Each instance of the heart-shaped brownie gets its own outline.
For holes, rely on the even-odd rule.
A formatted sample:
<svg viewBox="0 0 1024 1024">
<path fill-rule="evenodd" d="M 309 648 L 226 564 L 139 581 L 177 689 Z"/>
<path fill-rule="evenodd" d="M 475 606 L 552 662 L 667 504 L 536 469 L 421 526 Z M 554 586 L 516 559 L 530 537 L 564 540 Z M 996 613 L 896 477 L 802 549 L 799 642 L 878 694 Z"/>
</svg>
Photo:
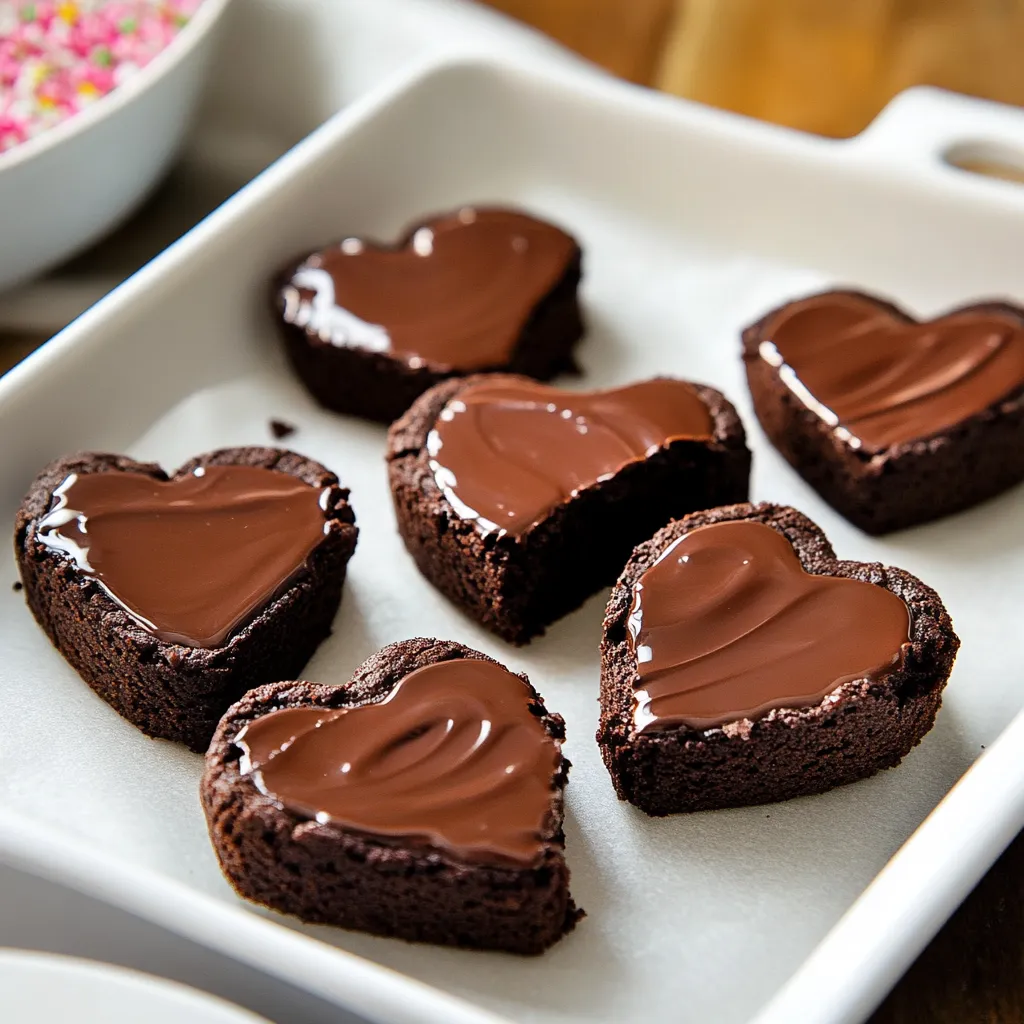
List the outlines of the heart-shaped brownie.
<svg viewBox="0 0 1024 1024">
<path fill-rule="evenodd" d="M 664 377 L 613 390 L 581 393 L 552 388 L 520 377 L 491 375 L 446 382 L 427 392 L 393 428 L 389 436 L 389 471 L 400 533 L 422 572 L 444 593 L 491 630 L 521 644 L 615 579 L 633 546 L 670 519 L 694 510 L 746 499 L 750 463 L 742 427 L 731 404 L 716 390 Z"/>
<path fill-rule="evenodd" d="M 101 697 L 147 734 L 180 741 L 204 750 L 224 709 L 253 685 L 297 674 L 330 629 L 357 534 L 347 492 L 324 466 L 293 453 L 269 448 L 226 449 L 198 457 L 169 477 L 158 467 L 115 455 L 83 454 L 58 460 L 41 471 L 22 505 L 16 522 L 15 545 L 28 605 L 57 648 Z"/>
<path fill-rule="evenodd" d="M 304 383 L 321 404 L 332 409 L 391 423 L 422 392 L 446 377 L 487 370 L 503 370 L 545 379 L 573 367 L 572 348 L 583 331 L 575 293 L 580 277 L 580 249 L 571 236 L 550 224 L 514 210 L 468 208 L 417 224 L 397 246 L 385 246 L 355 237 L 309 255 L 284 273 L 276 287 L 276 303 L 290 358 Z"/>
<path fill-rule="evenodd" d="M 560 752 L 565 723 L 547 711 L 529 681 L 477 652 L 454 643 L 419 638 L 390 645 L 368 660 L 344 687 L 288 682 L 256 688 L 227 712 L 210 747 L 201 791 L 213 844 L 227 877 L 242 896 L 305 919 L 420 941 L 539 953 L 573 926 L 579 915 L 569 894 L 562 833 L 563 793 L 569 765 Z"/>
<path fill-rule="evenodd" d="M 820 529 L 789 507 L 744 504 L 691 515 L 669 525 L 636 549 L 612 593 L 603 627 L 600 745 L 619 796 L 654 814 L 768 802 L 827 790 L 897 764 L 931 727 L 960 642 L 938 595 L 905 571 L 874 564 L 838 561 Z"/>
<path fill-rule="evenodd" d="M 1024 310 L 999 302 L 966 307 L 921 323 L 889 304 L 856 292 L 834 291 L 792 302 L 774 311 L 744 332 L 744 357 L 755 410 L 769 437 L 791 464 L 842 514 L 869 533 L 881 533 L 952 513 L 979 502 L 1024 479 Z"/>
</svg>

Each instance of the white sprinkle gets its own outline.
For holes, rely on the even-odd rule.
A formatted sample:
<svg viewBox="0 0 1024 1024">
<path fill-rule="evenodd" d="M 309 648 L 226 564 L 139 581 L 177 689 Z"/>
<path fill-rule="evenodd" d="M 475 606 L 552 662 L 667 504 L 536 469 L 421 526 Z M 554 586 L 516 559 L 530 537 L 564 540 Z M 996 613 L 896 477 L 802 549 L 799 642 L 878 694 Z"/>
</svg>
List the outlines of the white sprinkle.
<svg viewBox="0 0 1024 1024">
<path fill-rule="evenodd" d="M 433 244 L 434 236 L 432 230 L 424 227 L 417 230 L 414 235 L 412 241 L 412 247 L 416 254 L 423 257 L 431 256 L 433 249 Z"/>
</svg>

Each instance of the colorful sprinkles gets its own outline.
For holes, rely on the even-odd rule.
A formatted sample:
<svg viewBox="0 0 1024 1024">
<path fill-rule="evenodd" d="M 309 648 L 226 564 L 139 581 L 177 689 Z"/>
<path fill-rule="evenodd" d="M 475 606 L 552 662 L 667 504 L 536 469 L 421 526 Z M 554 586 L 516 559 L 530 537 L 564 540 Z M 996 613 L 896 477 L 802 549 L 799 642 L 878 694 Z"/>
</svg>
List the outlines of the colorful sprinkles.
<svg viewBox="0 0 1024 1024">
<path fill-rule="evenodd" d="M 0 0 L 0 152 L 8 150 L 78 113 L 128 79 L 168 45 L 203 0 L 92 0 L 36 2 Z"/>
</svg>

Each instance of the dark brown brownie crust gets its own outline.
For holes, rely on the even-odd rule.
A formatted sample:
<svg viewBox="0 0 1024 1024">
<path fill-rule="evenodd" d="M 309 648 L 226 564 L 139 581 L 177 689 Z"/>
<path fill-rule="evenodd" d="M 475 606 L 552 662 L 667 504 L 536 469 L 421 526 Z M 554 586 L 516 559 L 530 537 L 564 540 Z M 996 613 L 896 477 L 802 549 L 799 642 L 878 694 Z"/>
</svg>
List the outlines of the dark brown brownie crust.
<svg viewBox="0 0 1024 1024">
<path fill-rule="evenodd" d="M 800 401 L 779 377 L 778 371 L 758 355 L 765 328 L 783 305 L 743 331 L 743 357 L 754 408 L 765 433 L 790 464 L 843 516 L 869 534 L 879 535 L 949 515 L 979 503 L 1024 480 L 1024 388 L 1018 388 L 1002 400 L 957 425 L 932 436 L 892 446 L 874 454 L 857 450 L 835 436 L 834 429 Z M 1024 323 L 1024 308 L 1009 304 L 992 302 L 965 306 L 951 312 L 973 312 L 1003 315 Z M 866 299 L 899 320 L 910 323 L 917 322 L 898 307 L 859 291 L 836 291 Z"/>
<path fill-rule="evenodd" d="M 445 379 L 464 376 L 467 372 L 428 362 L 415 367 L 399 356 L 326 343 L 302 327 L 284 322 L 282 290 L 300 265 L 298 260 L 275 280 L 273 294 L 274 314 L 280 328 L 286 351 L 296 373 L 319 404 L 334 411 L 389 424 L 403 414 L 421 394 Z M 578 371 L 572 351 L 585 330 L 576 292 L 581 278 L 582 253 L 577 246 L 574 257 L 553 289 L 536 305 L 524 326 L 509 361 L 473 372 L 498 371 L 519 374 L 546 382 L 561 373 Z M 395 246 L 399 249 L 407 247 L 413 232 Z"/>
<path fill-rule="evenodd" d="M 290 585 L 245 627 L 235 633 L 224 646 L 214 649 L 193 648 L 163 642 L 135 622 L 94 580 L 78 572 L 73 562 L 40 543 L 35 534 L 38 522 L 50 509 L 54 489 L 71 473 L 129 471 L 169 479 L 161 466 L 111 454 L 82 453 L 59 459 L 47 466 L 34 481 L 16 517 L 15 550 L 29 608 L 52 642 L 97 694 L 147 735 L 178 741 L 197 751 L 205 750 L 224 710 L 254 685 L 297 675 L 329 631 L 340 601 L 347 563 L 356 545 L 357 533 L 347 491 L 327 468 L 301 455 L 279 449 L 252 447 L 220 450 L 193 458 L 173 475 L 184 476 L 200 465 L 250 465 L 281 471 L 314 486 L 331 488 L 326 511 L 332 527 Z"/>
<path fill-rule="evenodd" d="M 880 564 L 838 560 L 822 531 L 802 514 L 787 506 L 742 504 L 692 515 L 668 525 L 635 551 L 612 592 L 605 618 L 602 646 L 601 715 L 597 740 L 619 797 L 654 815 L 765 803 L 821 792 L 868 776 L 899 763 L 931 728 L 960 642 L 938 594 L 907 572 Z M 698 526 L 730 520 L 756 520 L 772 527 L 789 539 L 807 572 L 862 580 L 885 587 L 906 602 L 912 612 L 911 641 L 902 665 L 873 681 L 861 680 L 842 685 L 815 707 L 776 710 L 757 720 L 742 720 L 709 730 L 680 729 L 636 734 L 633 728 L 635 661 L 628 635 L 627 623 L 634 585 L 670 542 Z"/>
<path fill-rule="evenodd" d="M 569 872 L 564 859 L 563 792 L 570 763 L 565 758 L 553 786 L 542 863 L 523 869 L 462 863 L 446 853 L 421 845 L 404 845 L 298 817 L 263 794 L 238 768 L 239 750 L 233 740 L 247 723 L 275 709 L 304 706 L 351 707 L 381 700 L 401 678 L 420 667 L 454 659 L 494 660 L 457 643 L 419 638 L 392 644 L 369 658 L 343 687 L 304 682 L 280 682 L 251 691 L 225 714 L 207 754 L 201 794 L 213 845 L 225 874 L 240 896 L 310 922 L 330 924 L 408 940 L 530 954 L 540 953 L 574 927 L 581 914 L 569 895 Z M 548 711 L 531 685 L 531 708 L 553 738 L 564 739 L 564 721 Z"/>
<path fill-rule="evenodd" d="M 470 377 L 443 383 L 421 397 L 390 430 L 388 442 L 389 475 L 400 534 L 422 573 L 446 596 L 484 626 L 510 642 L 522 645 L 617 577 L 634 545 L 670 520 L 695 510 L 747 499 L 750 463 L 743 427 L 731 403 L 716 389 L 693 385 L 711 413 L 715 431 L 713 441 L 677 440 L 647 459 L 626 466 L 610 480 L 595 485 L 559 507 L 547 519 L 520 536 L 481 535 L 474 523 L 461 518 L 435 483 L 426 448 L 426 437 L 449 399 L 480 378 Z"/>
</svg>

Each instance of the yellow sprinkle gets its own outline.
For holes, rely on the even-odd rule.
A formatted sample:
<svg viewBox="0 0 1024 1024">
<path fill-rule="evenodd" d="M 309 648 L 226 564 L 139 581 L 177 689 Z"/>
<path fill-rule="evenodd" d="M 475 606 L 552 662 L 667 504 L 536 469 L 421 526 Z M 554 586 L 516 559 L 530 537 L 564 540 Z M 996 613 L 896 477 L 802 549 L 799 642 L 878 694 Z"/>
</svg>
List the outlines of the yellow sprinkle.
<svg viewBox="0 0 1024 1024">
<path fill-rule="evenodd" d="M 66 1 L 58 4 L 57 11 L 58 16 L 68 24 L 72 24 L 77 18 L 79 12 L 77 3 Z"/>
<path fill-rule="evenodd" d="M 92 82 L 84 81 L 77 86 L 77 90 L 81 95 L 94 97 L 99 95 L 100 91 Z"/>
</svg>

